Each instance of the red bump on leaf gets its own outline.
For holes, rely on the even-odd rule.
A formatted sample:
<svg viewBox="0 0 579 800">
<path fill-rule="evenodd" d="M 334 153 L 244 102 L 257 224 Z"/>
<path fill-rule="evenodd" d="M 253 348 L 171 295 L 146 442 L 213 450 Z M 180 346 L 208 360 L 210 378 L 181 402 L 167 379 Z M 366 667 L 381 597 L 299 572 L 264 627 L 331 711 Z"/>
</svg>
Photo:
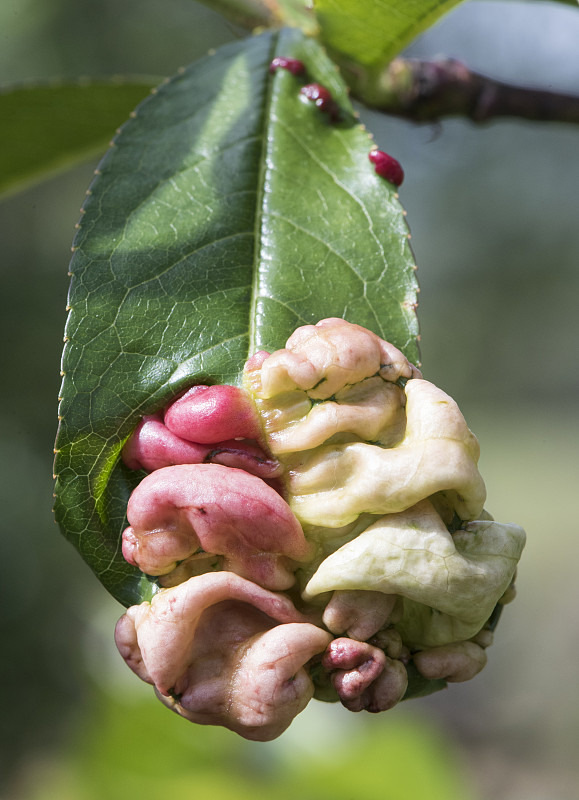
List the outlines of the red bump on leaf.
<svg viewBox="0 0 579 800">
<path fill-rule="evenodd" d="M 322 112 L 328 114 L 333 122 L 339 118 L 339 108 L 328 89 L 319 83 L 312 83 L 303 86 L 299 93 L 309 101 L 314 103 Z"/>
<path fill-rule="evenodd" d="M 404 172 L 399 162 L 391 156 L 383 151 L 379 150 L 372 150 L 369 154 L 369 160 L 374 164 L 376 174 L 384 178 L 392 183 L 396 186 L 400 186 L 404 179 Z"/>
<path fill-rule="evenodd" d="M 280 56 L 273 59 L 269 66 L 269 71 L 273 74 L 278 69 L 284 69 L 295 75 L 302 75 L 305 71 L 305 66 L 301 60 L 287 57 Z"/>
<path fill-rule="evenodd" d="M 319 83 L 312 83 L 306 85 L 301 88 L 300 93 L 309 100 L 315 103 L 318 107 L 322 108 L 332 101 L 332 96 L 328 89 Z"/>
</svg>

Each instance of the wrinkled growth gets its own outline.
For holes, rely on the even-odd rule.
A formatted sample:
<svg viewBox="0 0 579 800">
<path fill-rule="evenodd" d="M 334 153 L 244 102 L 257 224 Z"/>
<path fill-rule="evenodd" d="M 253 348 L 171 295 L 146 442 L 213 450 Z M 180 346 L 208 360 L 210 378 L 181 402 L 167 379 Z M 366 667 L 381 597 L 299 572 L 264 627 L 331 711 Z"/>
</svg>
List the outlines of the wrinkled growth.
<svg viewBox="0 0 579 800">
<path fill-rule="evenodd" d="M 128 664 L 141 679 L 153 685 L 161 699 L 179 714 L 196 723 L 222 725 L 250 739 L 267 740 L 280 735 L 313 696 L 313 684 L 304 666 L 314 655 L 323 652 L 332 636 L 306 621 L 287 598 L 269 592 L 235 574 L 221 572 L 214 575 L 201 575 L 156 595 L 152 601 L 129 609 L 119 622 L 115 633 L 118 648 Z"/>
<path fill-rule="evenodd" d="M 514 596 L 514 576 L 526 536 L 519 526 L 498 523 L 483 509 L 486 493 L 478 468 L 479 446 L 454 401 L 422 376 L 397 348 L 362 327 L 334 318 L 296 329 L 282 351 L 256 353 L 246 364 L 243 386 L 193 386 L 161 412 L 144 417 L 123 450 L 125 465 L 149 472 L 131 496 L 122 544 L 124 558 L 158 580 L 159 589 L 151 601 L 129 609 L 116 626 L 116 643 L 126 662 L 172 710 L 196 723 L 222 725 L 249 739 L 268 740 L 281 734 L 312 697 L 339 702 L 351 711 L 383 712 L 410 695 L 409 670 L 421 677 L 420 693 L 474 677 L 484 666 L 499 608 Z"/>
<path fill-rule="evenodd" d="M 258 478 L 243 471 L 212 464 L 186 465 L 160 468 L 146 477 L 132 494 L 127 511 L 130 526 L 123 532 L 123 554 L 126 560 L 150 575 L 163 575 L 171 572 L 182 562 L 198 554 L 211 554 L 221 559 L 221 567 L 252 580 L 268 589 L 287 589 L 295 582 L 290 567 L 291 560 L 304 561 L 311 557 L 311 548 L 306 541 L 299 523 L 285 502 L 277 492 Z"/>
<path fill-rule="evenodd" d="M 384 516 L 351 541 L 342 546 L 323 561 L 304 589 L 304 596 L 310 598 L 328 591 L 366 590 L 370 593 L 378 592 L 380 597 L 398 596 L 404 598 L 402 618 L 396 624 L 406 643 L 416 648 L 429 647 L 470 638 L 478 632 L 490 616 L 498 600 L 509 586 L 525 540 L 518 526 L 500 524 L 493 521 L 479 521 L 467 523 L 465 528 L 450 534 L 431 503 L 426 500 L 403 512 Z"/>
</svg>

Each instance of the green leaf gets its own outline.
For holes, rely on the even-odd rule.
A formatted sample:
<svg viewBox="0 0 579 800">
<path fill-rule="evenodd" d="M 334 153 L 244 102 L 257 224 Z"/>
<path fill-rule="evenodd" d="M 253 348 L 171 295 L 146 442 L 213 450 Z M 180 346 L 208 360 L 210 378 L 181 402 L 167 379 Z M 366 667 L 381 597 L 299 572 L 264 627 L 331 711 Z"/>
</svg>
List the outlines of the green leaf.
<svg viewBox="0 0 579 800">
<path fill-rule="evenodd" d="M 8 194 L 91 157 L 104 152 L 120 120 L 146 95 L 158 80 L 140 78 L 129 81 L 118 79 L 79 82 L 72 84 L 56 83 L 20 86 L 3 90 L 0 95 L 0 195 Z"/>
<path fill-rule="evenodd" d="M 382 67 L 415 38 L 461 0 L 313 0 L 321 31 L 321 38 L 330 49 L 366 67 Z"/>
<path fill-rule="evenodd" d="M 406 223 L 394 186 L 377 176 L 367 157 L 372 143 L 353 115 L 344 84 L 319 45 L 296 30 L 283 30 L 229 45 L 178 74 L 144 102 L 118 135 L 89 191 L 74 248 L 60 408 L 61 423 L 56 446 L 56 513 L 60 526 L 111 593 L 126 605 L 141 601 L 151 589 L 145 577 L 123 561 L 119 545 L 129 494 L 143 474 L 130 472 L 119 460 L 120 449 L 142 415 L 159 409 L 185 387 L 195 383 L 239 383 L 245 359 L 258 349 L 277 350 L 297 326 L 331 316 L 343 317 L 370 328 L 417 360 L 416 282 Z M 281 68 L 271 75 L 268 66 L 276 54 L 303 59 L 309 78 L 328 86 L 342 112 L 338 124 L 299 94 L 303 80 Z"/>
</svg>

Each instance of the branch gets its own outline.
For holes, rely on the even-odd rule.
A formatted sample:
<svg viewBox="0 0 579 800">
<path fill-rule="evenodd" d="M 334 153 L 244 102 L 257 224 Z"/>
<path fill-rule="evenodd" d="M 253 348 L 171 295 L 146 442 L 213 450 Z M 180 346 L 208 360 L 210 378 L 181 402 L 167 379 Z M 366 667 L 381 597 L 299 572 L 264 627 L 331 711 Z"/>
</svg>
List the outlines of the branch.
<svg viewBox="0 0 579 800">
<path fill-rule="evenodd" d="M 340 63 L 345 77 L 350 83 L 353 94 L 365 104 L 389 114 L 400 116 L 415 122 L 431 122 L 447 116 L 463 116 L 479 123 L 502 117 L 513 117 L 539 121 L 579 123 L 579 96 L 565 94 L 507 84 L 472 71 L 460 61 L 450 58 L 442 58 L 432 61 L 395 59 L 381 73 L 362 72 L 358 64 Z"/>
</svg>

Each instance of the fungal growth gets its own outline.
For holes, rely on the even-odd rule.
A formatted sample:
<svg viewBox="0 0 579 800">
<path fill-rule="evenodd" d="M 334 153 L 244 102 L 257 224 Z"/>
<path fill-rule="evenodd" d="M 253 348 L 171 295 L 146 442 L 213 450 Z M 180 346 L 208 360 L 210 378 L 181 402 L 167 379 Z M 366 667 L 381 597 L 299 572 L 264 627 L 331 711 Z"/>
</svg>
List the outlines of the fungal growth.
<svg viewBox="0 0 579 800">
<path fill-rule="evenodd" d="M 218 560 L 222 568 L 243 576 L 268 589 L 287 589 L 295 583 L 290 563 L 310 560 L 312 548 L 305 540 L 301 527 L 287 504 L 279 494 L 259 478 L 242 470 L 213 464 L 184 464 L 158 469 L 146 477 L 133 493 L 128 504 L 127 515 L 130 526 L 123 533 L 123 557 L 149 575 L 166 575 L 195 555 L 209 553 Z"/>
<path fill-rule="evenodd" d="M 454 401 L 420 374 L 398 349 L 370 331 L 334 317 L 296 329 L 281 351 L 255 353 L 245 365 L 243 386 L 193 386 L 161 411 L 144 417 L 121 454 L 127 467 L 148 472 L 130 497 L 121 549 L 126 560 L 157 580 L 159 589 L 150 601 L 128 609 L 115 628 L 118 648 L 130 668 L 154 689 L 164 704 L 195 723 L 225 726 L 247 738 L 263 741 L 278 737 L 313 698 L 340 702 L 347 710 L 377 712 L 390 709 L 403 699 L 472 678 L 484 667 L 499 611 L 513 597 L 515 569 L 525 543 L 525 533 L 518 525 L 497 523 L 484 508 L 486 491 L 478 469 L 479 445 Z"/>
</svg>

